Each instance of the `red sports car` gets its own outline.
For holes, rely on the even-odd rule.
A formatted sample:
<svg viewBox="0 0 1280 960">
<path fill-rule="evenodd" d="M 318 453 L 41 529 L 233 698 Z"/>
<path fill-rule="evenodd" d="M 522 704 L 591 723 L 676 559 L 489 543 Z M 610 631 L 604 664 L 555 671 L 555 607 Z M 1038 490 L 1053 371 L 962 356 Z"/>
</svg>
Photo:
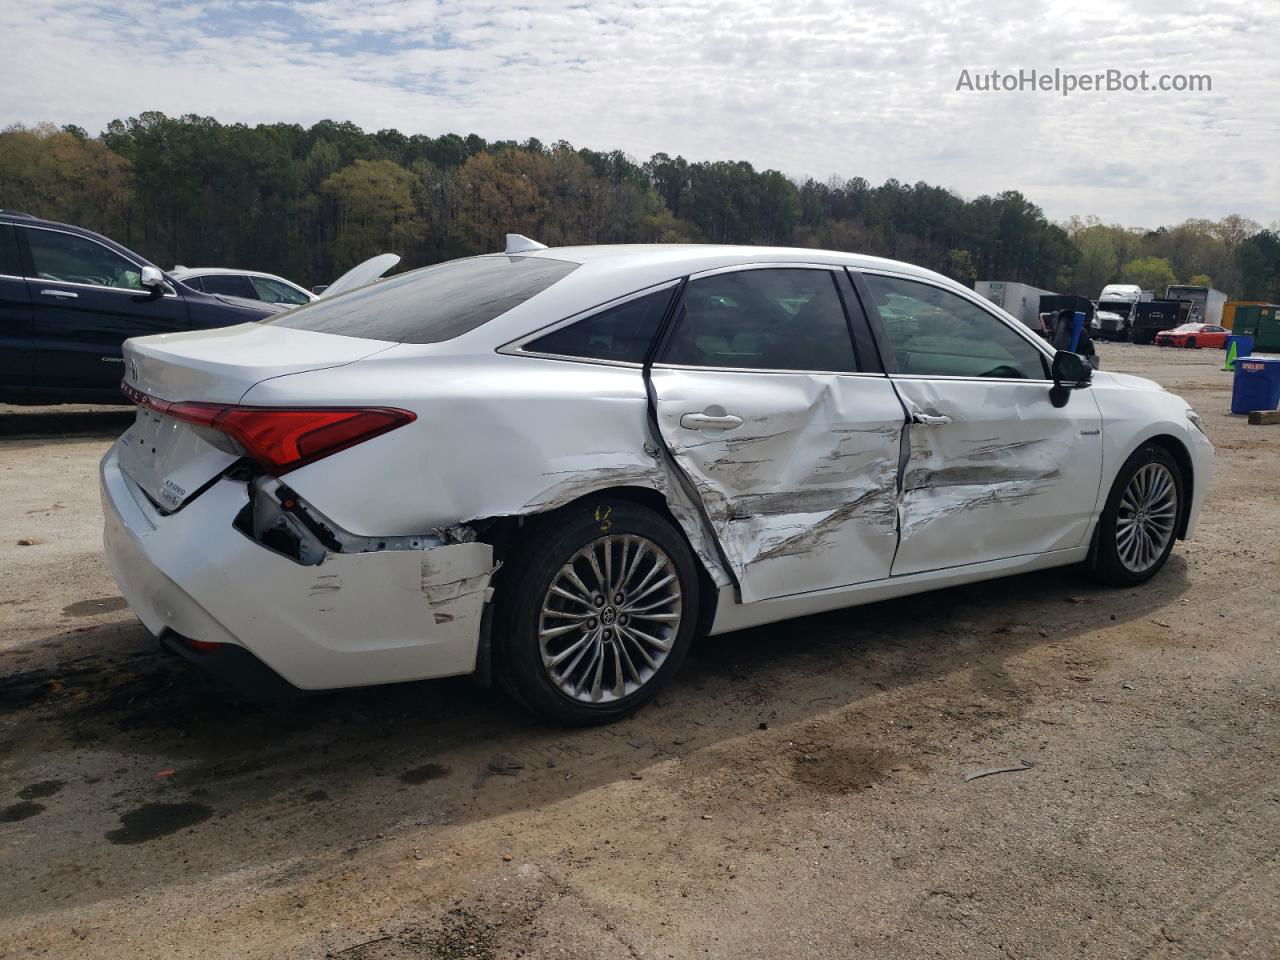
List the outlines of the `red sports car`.
<svg viewBox="0 0 1280 960">
<path fill-rule="evenodd" d="M 1200 323 L 1187 323 L 1175 328 L 1157 333 L 1154 341 L 1156 345 L 1192 348 L 1208 347 L 1223 348 L 1229 331 L 1222 326 Z"/>
</svg>

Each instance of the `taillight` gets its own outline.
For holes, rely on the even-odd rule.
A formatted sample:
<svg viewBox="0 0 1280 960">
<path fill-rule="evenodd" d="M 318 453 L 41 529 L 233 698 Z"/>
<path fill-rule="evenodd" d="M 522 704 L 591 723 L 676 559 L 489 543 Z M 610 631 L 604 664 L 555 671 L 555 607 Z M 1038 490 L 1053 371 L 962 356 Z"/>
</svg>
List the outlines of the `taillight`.
<svg viewBox="0 0 1280 960">
<path fill-rule="evenodd" d="M 412 412 L 396 408 L 293 408 L 244 406 L 182 401 L 168 402 L 144 395 L 131 388 L 124 392 L 137 403 L 197 427 L 218 431 L 234 440 L 248 456 L 272 474 L 280 474 L 320 459 L 414 421 L 417 417 Z"/>
</svg>

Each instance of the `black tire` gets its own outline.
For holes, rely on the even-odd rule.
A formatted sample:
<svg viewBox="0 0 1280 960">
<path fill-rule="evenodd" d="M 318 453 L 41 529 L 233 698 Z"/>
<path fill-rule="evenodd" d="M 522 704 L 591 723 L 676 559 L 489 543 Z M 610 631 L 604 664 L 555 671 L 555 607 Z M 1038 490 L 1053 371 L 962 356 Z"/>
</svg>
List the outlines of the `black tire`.
<svg viewBox="0 0 1280 960">
<path fill-rule="evenodd" d="M 1195 349 L 1197 345 L 1196 337 L 1189 337 L 1185 343 L 1185 347 L 1189 349 Z"/>
<path fill-rule="evenodd" d="M 695 559 L 682 535 L 659 513 L 626 499 L 606 496 L 585 499 L 530 526 L 499 585 L 494 631 L 495 667 L 500 684 L 530 711 L 544 719 L 565 725 L 590 725 L 610 722 L 631 714 L 653 699 L 668 679 L 678 671 L 689 650 L 697 621 L 700 583 Z M 679 620 L 667 639 L 671 646 L 654 670 L 641 663 L 641 671 L 651 671 L 635 690 L 598 702 L 583 702 L 560 688 L 545 665 L 539 631 L 549 590 L 575 555 L 591 544 L 614 543 L 609 549 L 622 549 L 618 537 L 639 537 L 661 550 L 674 568 Z M 615 629 L 613 641 L 600 641 L 600 657 L 606 671 L 625 671 L 617 649 L 624 647 L 623 632 Z M 604 623 L 626 624 L 621 603 L 612 617 L 599 616 L 600 632 L 605 633 Z M 571 644 L 587 637 L 585 625 L 580 633 L 570 631 L 564 643 Z M 651 646 L 645 649 L 656 658 L 660 651 Z M 611 597 L 607 609 L 616 610 Z"/>
<path fill-rule="evenodd" d="M 1089 569 L 1091 576 L 1099 582 L 1110 586 L 1127 587 L 1143 583 L 1152 578 L 1165 564 L 1176 540 L 1185 511 L 1185 480 L 1175 460 L 1165 448 L 1157 444 L 1147 443 L 1132 454 L 1118 472 L 1096 529 Z M 1130 483 L 1140 471 L 1152 464 L 1164 466 L 1171 475 L 1176 499 L 1172 518 L 1172 529 L 1167 541 L 1147 568 L 1135 570 L 1122 559 L 1118 535 L 1123 500 Z"/>
</svg>

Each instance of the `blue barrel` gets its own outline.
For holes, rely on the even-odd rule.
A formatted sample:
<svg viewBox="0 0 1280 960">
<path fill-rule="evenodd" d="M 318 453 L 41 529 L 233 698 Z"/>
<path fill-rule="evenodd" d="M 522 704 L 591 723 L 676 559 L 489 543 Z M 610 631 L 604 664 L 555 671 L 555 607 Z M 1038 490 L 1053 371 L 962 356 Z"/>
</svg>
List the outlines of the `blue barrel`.
<svg viewBox="0 0 1280 960">
<path fill-rule="evenodd" d="M 1254 336 L 1245 334 L 1232 334 L 1227 337 L 1224 343 L 1224 348 L 1229 354 L 1232 344 L 1235 344 L 1237 357 L 1245 357 L 1251 355 L 1254 344 Z"/>
<path fill-rule="evenodd" d="M 1234 370 L 1231 412 L 1235 414 L 1246 414 L 1253 411 L 1273 411 L 1280 408 L 1280 357 L 1251 357 L 1237 359 Z"/>
</svg>

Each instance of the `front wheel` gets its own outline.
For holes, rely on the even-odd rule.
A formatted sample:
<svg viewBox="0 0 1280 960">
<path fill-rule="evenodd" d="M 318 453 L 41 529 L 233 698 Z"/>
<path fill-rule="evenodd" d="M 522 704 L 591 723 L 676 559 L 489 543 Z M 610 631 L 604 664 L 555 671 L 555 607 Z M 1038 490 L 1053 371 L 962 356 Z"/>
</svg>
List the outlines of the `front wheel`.
<svg viewBox="0 0 1280 960">
<path fill-rule="evenodd" d="M 1179 467 L 1165 448 L 1150 442 L 1130 456 L 1118 473 L 1098 525 L 1091 572 L 1100 582 L 1115 586 L 1132 586 L 1149 580 L 1163 567 L 1172 550 L 1183 508 L 1184 483 Z"/>
<path fill-rule="evenodd" d="M 502 586 L 495 636 L 499 675 L 505 687 L 532 712 L 553 722 L 580 725 L 608 722 L 628 715 L 650 701 L 686 657 L 697 619 L 699 582 L 693 556 L 682 536 L 658 513 L 631 501 L 606 497 L 585 501 L 541 522 L 526 539 L 526 549 L 513 560 L 513 570 Z"/>
<path fill-rule="evenodd" d="M 1186 348 L 1191 349 L 1195 349 L 1197 345 L 1197 341 L 1193 336 L 1187 339 L 1185 344 Z"/>
</svg>

